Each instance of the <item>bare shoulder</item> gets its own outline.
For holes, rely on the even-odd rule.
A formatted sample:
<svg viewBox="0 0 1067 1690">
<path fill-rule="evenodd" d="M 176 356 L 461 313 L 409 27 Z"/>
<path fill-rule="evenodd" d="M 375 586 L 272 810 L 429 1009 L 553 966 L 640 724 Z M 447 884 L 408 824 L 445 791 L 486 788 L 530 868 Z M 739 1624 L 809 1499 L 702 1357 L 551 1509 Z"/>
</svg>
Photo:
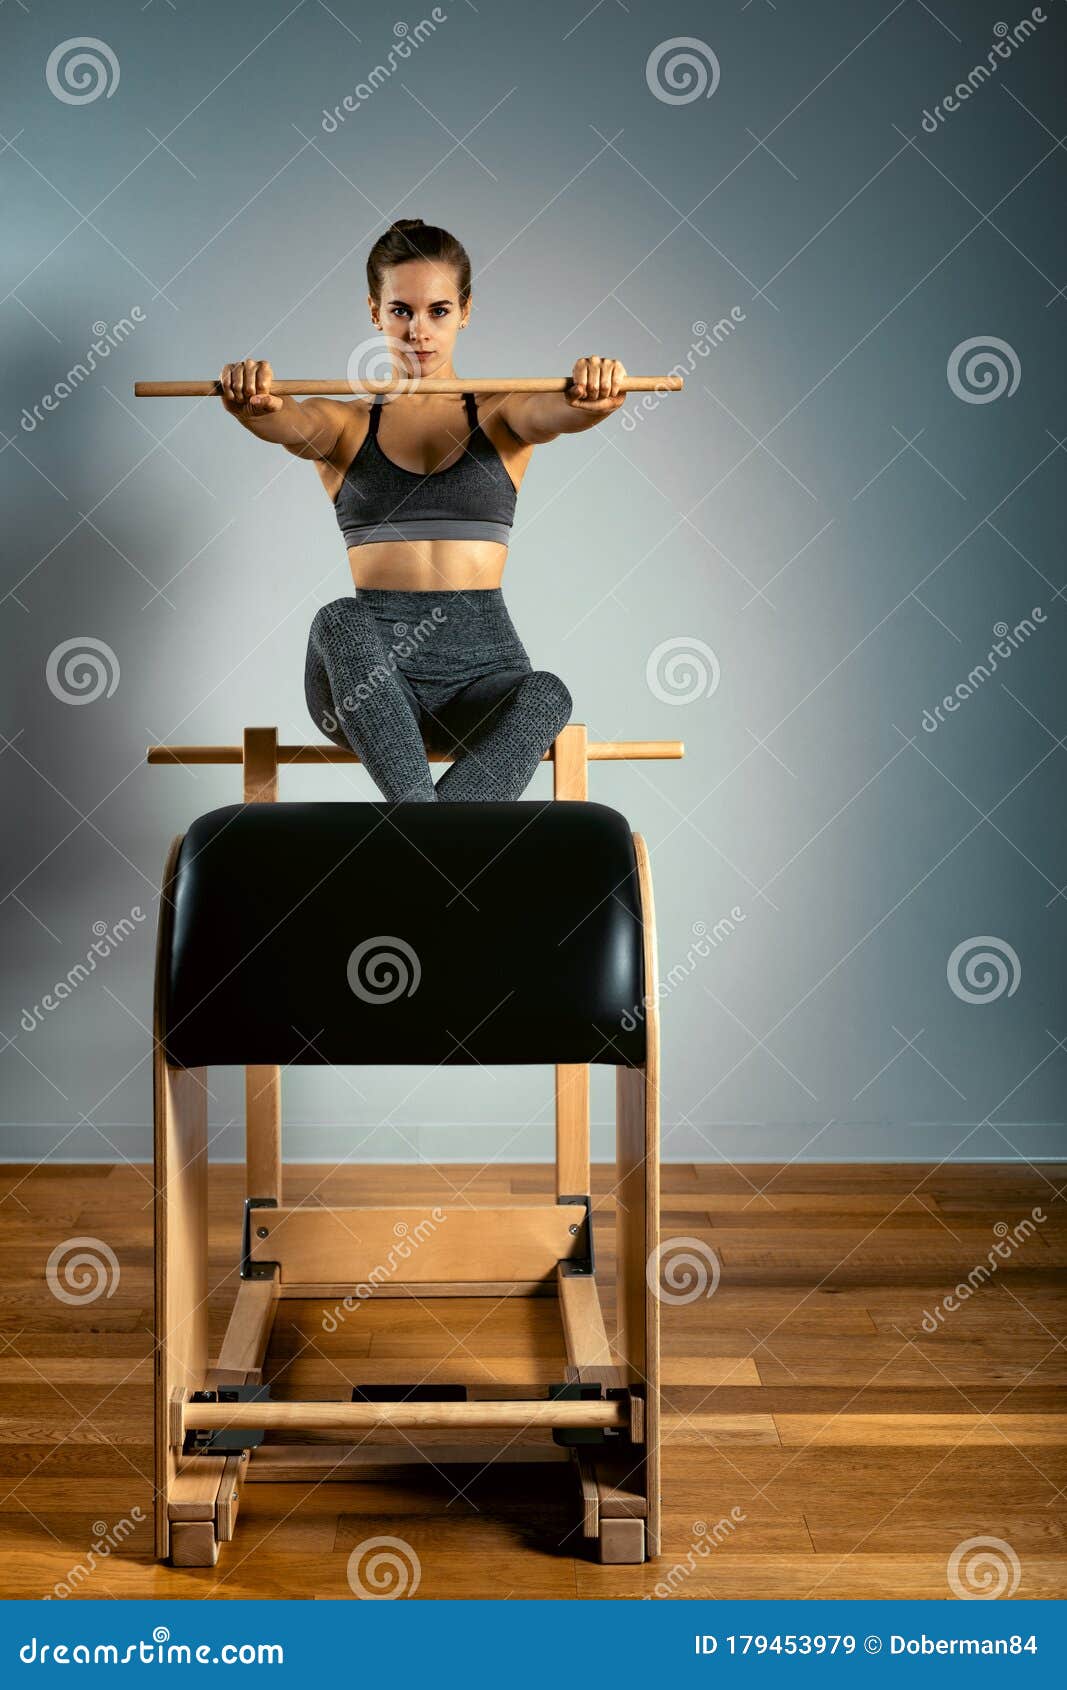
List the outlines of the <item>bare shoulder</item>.
<svg viewBox="0 0 1067 1690">
<path fill-rule="evenodd" d="M 334 433 L 333 444 L 327 452 L 314 454 L 315 466 L 326 491 L 332 501 L 336 499 L 346 472 L 367 434 L 370 406 L 364 401 L 357 400 L 347 401 L 318 397 L 311 402 L 322 411 L 325 432 Z"/>
</svg>

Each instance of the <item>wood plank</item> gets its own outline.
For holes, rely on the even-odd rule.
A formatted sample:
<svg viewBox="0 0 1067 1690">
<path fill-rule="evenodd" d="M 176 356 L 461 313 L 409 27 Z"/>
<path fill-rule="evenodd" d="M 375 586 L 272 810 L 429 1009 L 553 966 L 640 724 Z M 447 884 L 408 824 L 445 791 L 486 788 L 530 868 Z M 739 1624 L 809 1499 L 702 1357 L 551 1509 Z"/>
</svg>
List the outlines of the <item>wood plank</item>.
<svg viewBox="0 0 1067 1690">
<path fill-rule="evenodd" d="M 927 1447 L 953 1447 L 961 1443 L 976 1446 L 1011 1446 L 1056 1445 L 1067 1449 L 1067 1414 L 1032 1415 L 1008 1413 L 986 1416 L 971 1414 L 904 1415 L 863 1415 L 843 1413 L 835 1415 L 775 1414 L 774 1419 L 783 1446 L 912 1444 Z"/>
<path fill-rule="evenodd" d="M 329 1208 L 281 1206 L 256 1212 L 252 1231 L 251 1260 L 280 1263 L 280 1284 L 304 1287 L 310 1283 L 344 1282 L 368 1299 L 379 1284 L 412 1285 L 430 1281 L 524 1280 L 555 1275 L 557 1263 L 577 1253 L 580 1240 L 570 1234 L 575 1214 L 569 1206 L 547 1205 L 534 1207 L 391 1207 Z"/>
</svg>

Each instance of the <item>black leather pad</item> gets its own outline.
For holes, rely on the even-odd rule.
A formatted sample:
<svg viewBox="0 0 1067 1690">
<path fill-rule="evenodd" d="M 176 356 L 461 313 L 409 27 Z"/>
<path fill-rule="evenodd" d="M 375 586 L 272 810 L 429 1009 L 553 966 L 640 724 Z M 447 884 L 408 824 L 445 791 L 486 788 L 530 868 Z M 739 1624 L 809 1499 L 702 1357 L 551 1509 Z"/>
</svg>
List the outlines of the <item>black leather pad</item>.
<svg viewBox="0 0 1067 1690">
<path fill-rule="evenodd" d="M 279 802 L 224 806 L 195 820 L 180 847 L 164 944 L 162 1016 L 167 1057 L 173 1067 L 231 1064 L 639 1063 L 645 1056 L 643 937 L 635 856 L 630 826 L 620 813 L 596 802 L 552 801 L 462 803 Z"/>
</svg>

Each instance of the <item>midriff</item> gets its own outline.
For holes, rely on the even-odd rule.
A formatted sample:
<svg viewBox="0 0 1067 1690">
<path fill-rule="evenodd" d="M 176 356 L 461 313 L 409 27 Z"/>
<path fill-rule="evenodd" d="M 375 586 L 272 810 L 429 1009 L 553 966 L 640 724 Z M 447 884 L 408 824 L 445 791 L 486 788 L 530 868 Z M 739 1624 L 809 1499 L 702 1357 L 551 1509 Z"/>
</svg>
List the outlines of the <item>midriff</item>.
<svg viewBox="0 0 1067 1690">
<path fill-rule="evenodd" d="M 449 540 L 372 542 L 348 549 L 348 559 L 355 587 L 405 591 L 461 591 L 500 588 L 509 548 L 495 541 Z"/>
</svg>

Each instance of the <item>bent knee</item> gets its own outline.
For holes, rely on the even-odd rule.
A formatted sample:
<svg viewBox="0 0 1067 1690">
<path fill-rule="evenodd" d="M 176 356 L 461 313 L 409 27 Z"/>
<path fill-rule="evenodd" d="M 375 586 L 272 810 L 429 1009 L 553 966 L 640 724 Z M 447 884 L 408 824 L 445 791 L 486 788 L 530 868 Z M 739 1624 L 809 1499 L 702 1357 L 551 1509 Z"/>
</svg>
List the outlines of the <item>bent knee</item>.
<svg viewBox="0 0 1067 1690">
<path fill-rule="evenodd" d="M 317 638 L 335 628 L 350 629 L 362 619 L 362 613 L 354 596 L 347 596 L 332 601 L 320 607 L 314 617 L 311 629 L 312 636 Z"/>
<path fill-rule="evenodd" d="M 573 708 L 572 696 L 564 682 L 553 672 L 534 670 L 525 678 L 524 691 L 535 699 L 540 707 L 546 711 L 556 725 L 557 733 L 569 721 Z"/>
</svg>

